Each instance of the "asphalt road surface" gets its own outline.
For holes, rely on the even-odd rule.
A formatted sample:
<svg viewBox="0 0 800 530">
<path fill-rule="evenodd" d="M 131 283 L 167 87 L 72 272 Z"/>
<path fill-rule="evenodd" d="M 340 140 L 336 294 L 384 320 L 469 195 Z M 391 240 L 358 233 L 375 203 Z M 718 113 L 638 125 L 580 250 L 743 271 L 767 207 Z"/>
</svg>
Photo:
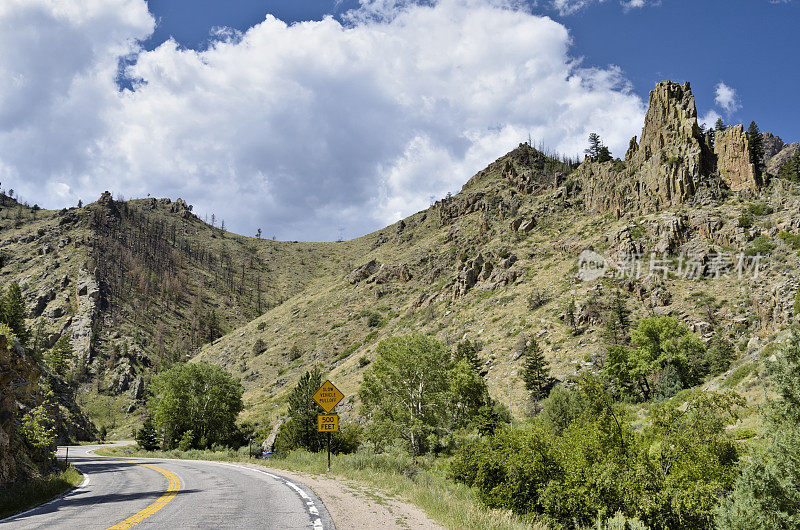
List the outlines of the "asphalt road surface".
<svg viewBox="0 0 800 530">
<path fill-rule="evenodd" d="M 146 529 L 213 529 L 224 528 L 247 529 L 333 529 L 334 525 L 322 502 L 306 487 L 269 472 L 229 464 L 197 461 L 99 457 L 89 452 L 102 446 L 69 447 L 69 461 L 87 477 L 82 485 L 61 498 L 0 522 L 0 529 L 124 529 L 129 528 Z M 61 447 L 58 453 L 63 456 L 64 451 Z"/>
</svg>

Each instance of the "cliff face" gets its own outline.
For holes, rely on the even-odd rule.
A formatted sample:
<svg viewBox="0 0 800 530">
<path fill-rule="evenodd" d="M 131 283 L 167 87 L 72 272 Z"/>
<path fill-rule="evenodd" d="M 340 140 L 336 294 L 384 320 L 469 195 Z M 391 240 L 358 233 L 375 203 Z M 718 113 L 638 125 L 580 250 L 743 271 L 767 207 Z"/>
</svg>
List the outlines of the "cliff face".
<svg viewBox="0 0 800 530">
<path fill-rule="evenodd" d="M 640 139 L 632 138 L 623 168 L 618 163 L 610 162 L 601 164 L 590 161 L 584 162 L 578 171 L 585 193 L 584 199 L 588 208 L 597 211 L 613 211 L 619 214 L 622 210 L 656 211 L 685 202 L 694 195 L 702 175 L 708 173 L 711 163 L 709 159 L 710 153 L 698 126 L 695 102 L 689 83 L 682 85 L 668 81 L 657 83 L 654 90 L 650 92 L 649 107 Z"/>
<path fill-rule="evenodd" d="M 34 472 L 29 459 L 23 442 L 18 433 L 21 411 L 34 407 L 42 401 L 37 383 L 40 373 L 35 363 L 16 342 L 11 343 L 5 335 L 0 332 L 0 485 L 7 483 Z"/>
<path fill-rule="evenodd" d="M 717 169 L 720 176 L 733 192 L 746 190 L 755 191 L 762 186 L 763 182 L 754 165 L 750 163 L 750 151 L 747 136 L 742 125 L 735 125 L 717 133 L 715 140 L 715 153 L 717 157 Z"/>
<path fill-rule="evenodd" d="M 623 164 L 618 161 L 601 163 L 587 160 L 578 168 L 577 177 L 581 184 L 584 203 L 590 211 L 613 211 L 618 218 L 623 212 L 651 213 L 682 204 L 692 199 L 703 184 L 710 183 L 717 174 L 731 191 L 755 191 L 763 185 L 762 178 L 750 163 L 750 153 L 747 138 L 741 125 L 717 133 L 715 148 L 711 148 L 710 138 L 702 133 L 698 127 L 695 100 L 689 83 L 680 84 L 663 80 L 650 92 L 649 107 L 640 139 L 632 138 Z M 778 138 L 768 138 L 770 149 L 778 148 Z"/>
</svg>

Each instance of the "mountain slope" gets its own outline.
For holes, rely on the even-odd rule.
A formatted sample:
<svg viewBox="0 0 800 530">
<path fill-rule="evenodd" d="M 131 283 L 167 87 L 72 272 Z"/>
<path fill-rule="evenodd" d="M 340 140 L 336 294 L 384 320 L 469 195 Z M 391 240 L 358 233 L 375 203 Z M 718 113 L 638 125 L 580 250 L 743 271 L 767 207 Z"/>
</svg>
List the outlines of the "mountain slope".
<svg viewBox="0 0 800 530">
<path fill-rule="evenodd" d="M 602 162 L 588 159 L 576 167 L 522 144 L 471 178 L 459 193 L 386 228 L 350 241 L 324 243 L 280 242 L 232 234 L 201 221 L 184 201 L 152 198 L 121 201 L 106 193 L 94 204 L 55 212 L 29 208 L 4 195 L 0 204 L 0 279 L 20 281 L 29 308 L 29 327 L 38 331 L 32 349 L 41 353 L 63 335 L 69 336 L 77 355 L 72 372 L 94 423 L 116 425 L 118 434 L 137 422 L 149 376 L 174 362 L 194 358 L 220 364 L 242 378 L 246 388 L 247 417 L 262 424 L 282 411 L 286 392 L 307 368 L 320 364 L 349 396 L 355 395 L 363 372 L 382 337 L 421 331 L 452 344 L 466 338 L 480 343 L 484 370 L 493 396 L 521 413 L 530 406 L 518 373 L 521 365 L 517 345 L 523 335 L 538 338 L 558 379 L 601 366 L 608 345 L 602 330 L 614 298 L 621 296 L 635 318 L 656 314 L 672 315 L 687 323 L 706 340 L 723 335 L 737 344 L 741 366 L 757 361 L 777 333 L 795 318 L 800 227 L 794 215 L 800 205 L 798 184 L 774 178 L 791 147 L 767 133 L 771 156 L 761 168 L 749 163 L 748 140 L 739 126 L 716 132 L 715 138 L 700 130 L 690 85 L 662 82 L 654 89 L 641 137 L 632 139 L 626 158 Z M 758 370 L 749 370 L 740 386 L 756 380 Z M 759 275 L 751 268 L 760 252 Z"/>
</svg>

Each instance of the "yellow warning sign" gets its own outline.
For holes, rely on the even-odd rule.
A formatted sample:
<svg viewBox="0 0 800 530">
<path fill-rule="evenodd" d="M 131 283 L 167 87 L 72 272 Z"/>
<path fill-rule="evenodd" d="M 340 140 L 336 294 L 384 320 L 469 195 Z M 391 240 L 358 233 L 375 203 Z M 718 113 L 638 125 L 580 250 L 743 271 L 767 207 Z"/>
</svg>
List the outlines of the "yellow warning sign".
<svg viewBox="0 0 800 530">
<path fill-rule="evenodd" d="M 312 397 L 326 412 L 330 412 L 345 396 L 328 380 L 319 388 Z"/>
<path fill-rule="evenodd" d="M 337 414 L 328 414 L 326 415 L 318 415 L 318 432 L 339 432 L 339 418 Z"/>
</svg>

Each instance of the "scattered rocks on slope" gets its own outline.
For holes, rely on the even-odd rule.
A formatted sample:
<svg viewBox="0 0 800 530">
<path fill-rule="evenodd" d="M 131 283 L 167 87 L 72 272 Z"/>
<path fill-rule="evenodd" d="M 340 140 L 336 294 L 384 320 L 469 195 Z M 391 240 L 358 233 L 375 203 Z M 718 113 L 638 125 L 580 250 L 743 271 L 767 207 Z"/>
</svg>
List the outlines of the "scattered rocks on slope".
<svg viewBox="0 0 800 530">
<path fill-rule="evenodd" d="M 373 283 L 381 284 L 396 280 L 406 282 L 411 279 L 411 274 L 406 264 L 380 264 L 374 259 L 350 272 L 346 277 L 350 284 L 355 284 L 366 280 L 367 283 Z"/>
</svg>

